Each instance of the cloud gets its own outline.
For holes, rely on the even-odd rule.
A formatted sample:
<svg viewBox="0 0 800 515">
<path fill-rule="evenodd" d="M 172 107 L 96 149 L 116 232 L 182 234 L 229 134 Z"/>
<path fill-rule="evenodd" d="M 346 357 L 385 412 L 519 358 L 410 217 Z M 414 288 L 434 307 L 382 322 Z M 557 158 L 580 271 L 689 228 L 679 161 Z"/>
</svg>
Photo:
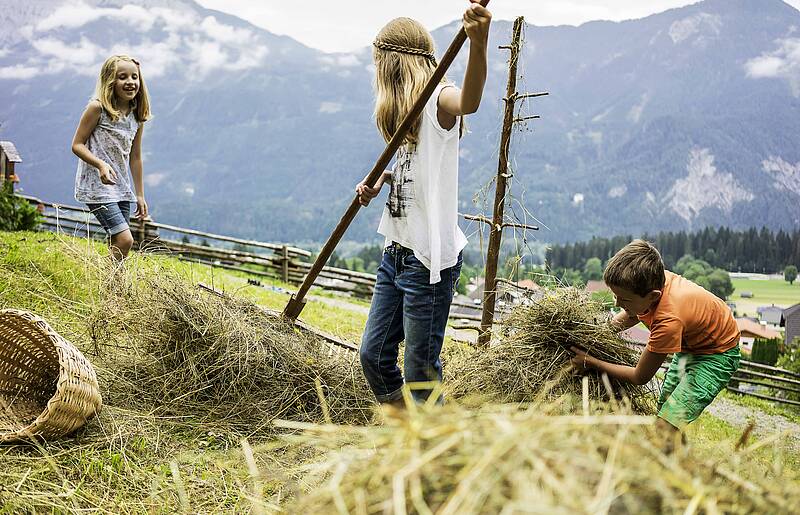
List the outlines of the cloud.
<svg viewBox="0 0 800 515">
<path fill-rule="evenodd" d="M 357 55 L 351 54 L 346 54 L 337 57 L 336 62 L 339 66 L 346 67 L 352 67 L 360 65 L 361 63 Z"/>
<path fill-rule="evenodd" d="M 754 79 L 763 78 L 776 78 L 788 80 L 794 97 L 800 97 L 800 38 L 785 38 L 777 41 L 778 47 L 773 51 L 747 61 L 744 66 L 747 76 Z"/>
<path fill-rule="evenodd" d="M 320 113 L 324 113 L 333 114 L 341 111 L 343 107 L 342 103 L 332 102 L 323 102 L 320 104 L 319 111 Z"/>
<path fill-rule="evenodd" d="M 26 80 L 35 77 L 41 73 L 39 68 L 30 66 L 20 65 L 13 65 L 15 66 L 4 67 L 0 67 L 0 79 L 11 79 Z"/>
<path fill-rule="evenodd" d="M 49 75 L 67 70 L 81 75 L 96 76 L 104 60 L 110 55 L 127 54 L 136 57 L 142 64 L 142 73 L 145 78 L 163 76 L 171 67 L 196 68 L 200 73 L 189 74 L 190 79 L 200 79 L 214 70 L 242 71 L 262 66 L 270 50 L 253 30 L 226 25 L 213 16 L 199 17 L 195 12 L 179 6 L 175 8 L 159 7 L 148 9 L 135 5 L 124 5 L 120 7 L 95 7 L 80 1 L 73 1 L 59 7 L 33 27 L 29 27 L 24 36 L 39 54 L 25 63 L 1 69 L 0 79 L 28 79 L 38 75 Z M 78 43 L 66 40 L 55 29 L 76 29 L 101 20 L 129 25 L 132 30 L 121 30 L 119 40 L 109 47 L 99 46 L 83 35 Z M 148 33 L 155 26 L 163 27 L 163 32 Z M 352 63 L 352 57 L 343 56 L 343 63 Z"/>
<path fill-rule="evenodd" d="M 80 43 L 76 46 L 68 45 L 60 40 L 53 38 L 48 38 L 38 39 L 31 42 L 32 45 L 41 55 L 53 57 L 64 63 L 79 66 L 84 66 L 93 64 L 99 59 L 104 59 L 103 49 L 92 43 L 84 37 L 81 37 Z"/>
<path fill-rule="evenodd" d="M 345 67 L 353 67 L 361 65 L 361 61 L 356 54 L 342 54 L 338 55 L 332 54 L 327 55 L 322 55 L 317 58 L 319 62 L 328 67 L 332 66 Z"/>
<path fill-rule="evenodd" d="M 142 75 L 145 80 L 154 77 L 163 76 L 169 68 L 183 62 L 179 51 L 184 44 L 182 38 L 176 34 L 172 34 L 165 40 L 156 42 L 146 39 L 137 45 L 118 43 L 105 53 L 109 55 L 124 54 L 131 55 L 142 63 Z M 92 74 L 98 73 L 99 65 L 98 70 L 93 70 Z"/>
<path fill-rule="evenodd" d="M 220 43 L 213 41 L 204 41 L 197 38 L 186 42 L 190 51 L 190 57 L 194 65 L 200 68 L 201 72 L 206 73 L 215 68 L 223 67 L 230 59 L 229 55 L 224 51 Z"/>
<path fill-rule="evenodd" d="M 77 28 L 105 17 L 117 19 L 129 23 L 146 31 L 152 27 L 155 21 L 154 14 L 143 7 L 131 4 L 125 5 L 120 8 L 97 8 L 82 2 L 71 2 L 60 6 L 51 14 L 36 24 L 35 29 L 40 32 L 50 31 L 57 28 Z"/>
<path fill-rule="evenodd" d="M 160 7 L 151 9 L 152 14 L 161 23 L 163 23 L 165 31 L 169 32 L 173 32 L 181 30 L 192 29 L 197 25 L 197 17 L 192 11 L 182 11 Z"/>
<path fill-rule="evenodd" d="M 254 42 L 255 36 L 253 32 L 247 29 L 242 29 L 223 24 L 219 22 L 212 16 L 208 16 L 201 22 L 200 27 L 205 33 L 209 37 L 222 43 L 226 43 L 238 46 L 248 45 Z"/>
</svg>

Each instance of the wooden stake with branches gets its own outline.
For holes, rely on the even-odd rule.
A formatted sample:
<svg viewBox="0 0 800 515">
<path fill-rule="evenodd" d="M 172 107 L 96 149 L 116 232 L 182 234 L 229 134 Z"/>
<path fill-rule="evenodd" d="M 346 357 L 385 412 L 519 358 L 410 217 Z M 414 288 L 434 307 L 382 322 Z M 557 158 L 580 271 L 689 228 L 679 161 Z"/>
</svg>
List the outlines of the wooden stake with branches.
<svg viewBox="0 0 800 515">
<path fill-rule="evenodd" d="M 494 320 L 497 288 L 497 271 L 503 228 L 508 227 L 538 230 L 538 227 L 503 222 L 508 177 L 508 163 L 511 135 L 514 124 L 533 119 L 539 119 L 538 115 L 523 117 L 515 117 L 516 102 L 522 99 L 547 95 L 547 92 L 534 93 L 521 95 L 516 91 L 518 62 L 521 48 L 521 35 L 524 22 L 524 17 L 519 17 L 514 21 L 511 44 L 499 47 L 510 51 L 509 71 L 503 123 L 500 144 L 499 159 L 492 221 L 482 217 L 464 217 L 486 223 L 490 228 L 490 232 L 485 270 L 484 292 L 480 331 L 477 344 L 486 346 L 491 338 L 491 331 Z"/>
</svg>

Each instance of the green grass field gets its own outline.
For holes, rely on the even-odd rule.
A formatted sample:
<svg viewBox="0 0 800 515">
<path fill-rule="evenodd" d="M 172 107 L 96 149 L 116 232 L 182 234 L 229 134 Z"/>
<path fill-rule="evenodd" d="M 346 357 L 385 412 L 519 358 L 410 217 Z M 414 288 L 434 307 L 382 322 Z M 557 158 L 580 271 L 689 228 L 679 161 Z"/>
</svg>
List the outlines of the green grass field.
<svg viewBox="0 0 800 515">
<path fill-rule="evenodd" d="M 252 498 L 268 501 L 263 512 L 277 513 L 286 498 L 298 494 L 295 470 L 303 459 L 310 459 L 309 451 L 300 456 L 270 434 L 247 435 L 256 452 L 252 456 L 240 442 L 241 434 L 219 432 L 211 421 L 159 416 L 107 398 L 101 413 L 79 436 L 37 446 L 0 446 L 0 514 L 45 512 L 62 513 L 92 512 L 107 513 L 186 513 L 254 512 Z M 99 371 L 113 363 L 106 349 L 98 352 L 88 321 L 102 306 L 99 293 L 108 286 L 98 282 L 94 269 L 107 252 L 102 244 L 48 233 L 0 233 L 0 309 L 12 307 L 36 312 L 87 355 Z M 202 282 L 274 309 L 284 308 L 288 294 L 247 285 L 245 274 L 220 271 L 167 258 L 134 255 L 125 267 L 128 274 L 144 273 L 154 267 L 172 268 L 191 283 Z M 691 427 L 689 434 L 696 456 L 711 463 L 728 460 L 740 431 L 707 414 Z M 354 342 L 359 341 L 365 320 L 364 312 L 310 300 L 302 315 L 304 321 Z M 797 481 L 800 465 L 770 444 L 752 454 L 753 464 L 740 470 L 743 480 Z M 779 470 L 771 465 L 777 461 L 786 465 Z M 278 283 L 266 286 L 291 287 Z"/>
<path fill-rule="evenodd" d="M 756 308 L 773 304 L 785 308 L 800 302 L 800 281 L 795 281 L 793 285 L 783 280 L 773 279 L 768 280 L 731 279 L 735 290 L 728 300 L 736 303 L 738 316 L 756 316 Z M 749 292 L 753 293 L 753 298 L 741 298 L 741 292 Z"/>
</svg>

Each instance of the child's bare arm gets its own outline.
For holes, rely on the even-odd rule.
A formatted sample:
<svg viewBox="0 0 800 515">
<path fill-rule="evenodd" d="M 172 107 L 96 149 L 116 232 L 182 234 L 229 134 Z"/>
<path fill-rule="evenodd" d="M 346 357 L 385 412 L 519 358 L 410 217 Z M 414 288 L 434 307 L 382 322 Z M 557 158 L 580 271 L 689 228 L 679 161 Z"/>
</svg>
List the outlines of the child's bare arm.
<svg viewBox="0 0 800 515">
<path fill-rule="evenodd" d="M 623 309 L 620 313 L 616 314 L 612 319 L 610 323 L 611 327 L 620 332 L 628 329 L 635 326 L 639 323 L 639 319 L 635 316 L 630 314 L 625 310 Z"/>
<path fill-rule="evenodd" d="M 143 176 L 142 151 L 142 141 L 144 125 L 140 124 L 132 144 L 130 159 L 130 164 L 136 197 L 137 197 L 137 210 L 135 215 L 139 218 L 145 218 L 148 214 L 148 207 L 145 200 Z"/>
<path fill-rule="evenodd" d="M 100 102 L 96 101 L 90 102 L 82 115 L 75 133 L 71 146 L 73 153 L 88 164 L 99 170 L 101 182 L 105 184 L 115 184 L 116 178 L 116 172 L 106 163 L 95 156 L 85 144 L 88 140 L 99 121 L 102 109 Z"/>
<path fill-rule="evenodd" d="M 589 355 L 583 350 L 573 346 L 571 349 L 575 355 L 572 359 L 572 363 L 576 368 L 586 370 L 584 369 L 593 368 L 606 373 L 610 376 L 622 381 L 638 385 L 643 385 L 648 383 L 656 373 L 668 354 L 655 353 L 645 349 L 640 357 L 636 367 L 609 363 Z"/>
<path fill-rule="evenodd" d="M 446 88 L 441 91 L 438 101 L 440 124 L 444 127 L 452 127 L 455 123 L 456 117 L 476 112 L 480 104 L 487 74 L 487 50 L 491 13 L 476 0 L 470 0 L 471 4 L 465 13 L 463 19 L 464 27 L 470 40 L 470 50 L 462 88 Z"/>
</svg>

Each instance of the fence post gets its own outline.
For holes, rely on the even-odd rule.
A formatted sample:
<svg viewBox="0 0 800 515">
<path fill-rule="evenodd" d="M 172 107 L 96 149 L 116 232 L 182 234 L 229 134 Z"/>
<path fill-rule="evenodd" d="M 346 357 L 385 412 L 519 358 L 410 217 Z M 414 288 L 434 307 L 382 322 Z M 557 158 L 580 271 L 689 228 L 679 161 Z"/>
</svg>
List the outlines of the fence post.
<svg viewBox="0 0 800 515">
<path fill-rule="evenodd" d="M 282 280 L 285 284 L 289 284 L 289 253 L 287 245 L 282 245 Z"/>
</svg>

